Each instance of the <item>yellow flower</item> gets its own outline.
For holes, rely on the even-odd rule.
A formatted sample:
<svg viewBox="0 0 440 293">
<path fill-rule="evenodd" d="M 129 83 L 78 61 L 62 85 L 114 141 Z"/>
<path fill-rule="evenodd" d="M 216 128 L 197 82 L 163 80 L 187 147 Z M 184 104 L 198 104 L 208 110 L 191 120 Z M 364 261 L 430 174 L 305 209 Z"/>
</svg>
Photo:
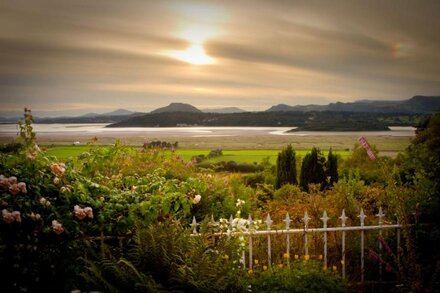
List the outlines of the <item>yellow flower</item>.
<svg viewBox="0 0 440 293">
<path fill-rule="evenodd" d="M 280 268 L 283 268 L 283 264 L 278 264 L 279 269 Z"/>
<path fill-rule="evenodd" d="M 257 259 L 255 259 L 254 262 L 257 266 L 259 262 L 259 260 Z"/>
<path fill-rule="evenodd" d="M 325 266 L 323 266 L 323 270 L 326 271 L 327 269 L 327 267 Z"/>
<path fill-rule="evenodd" d="M 304 255 L 304 260 L 307 261 L 311 258 L 310 257 L 309 255 Z"/>
<path fill-rule="evenodd" d="M 337 267 L 334 265 L 333 264 L 332 269 L 335 273 L 337 271 Z"/>
<path fill-rule="evenodd" d="M 344 265 L 344 260 L 341 260 L 341 264 Z"/>
<path fill-rule="evenodd" d="M 289 253 L 284 253 L 283 256 L 283 258 L 287 259 L 291 258 L 290 257 Z"/>
<path fill-rule="evenodd" d="M 263 270 L 266 271 L 268 267 L 265 265 L 263 265 Z"/>
<path fill-rule="evenodd" d="M 229 257 L 226 253 L 223 258 L 226 260 L 230 259 L 229 258 Z"/>
<path fill-rule="evenodd" d="M 248 274 L 252 274 L 253 272 L 252 268 L 251 270 L 250 268 L 248 271 Z"/>
<path fill-rule="evenodd" d="M 299 255 L 298 254 L 294 254 L 296 255 L 294 256 L 296 260 L 299 259 Z"/>
<path fill-rule="evenodd" d="M 324 259 L 323 258 L 323 255 L 319 255 L 318 258 L 320 260 Z"/>
</svg>

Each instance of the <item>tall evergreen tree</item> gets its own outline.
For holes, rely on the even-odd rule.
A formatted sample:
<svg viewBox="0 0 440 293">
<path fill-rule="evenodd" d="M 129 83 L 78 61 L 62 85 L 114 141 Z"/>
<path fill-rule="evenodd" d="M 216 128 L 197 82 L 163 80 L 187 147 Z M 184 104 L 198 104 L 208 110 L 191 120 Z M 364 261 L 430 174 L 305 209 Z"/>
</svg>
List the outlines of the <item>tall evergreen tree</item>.
<svg viewBox="0 0 440 293">
<path fill-rule="evenodd" d="M 296 159 L 296 155 L 291 145 L 289 145 L 278 154 L 277 162 L 276 177 L 276 188 L 280 188 L 282 186 L 286 184 L 291 184 L 296 185 L 297 183 Z"/>
<path fill-rule="evenodd" d="M 331 148 L 330 148 L 327 159 L 326 163 L 326 167 L 325 171 L 327 179 L 328 179 L 327 182 L 328 186 L 333 186 L 334 183 L 338 182 L 338 165 L 337 156 L 333 153 Z"/>
<path fill-rule="evenodd" d="M 324 185 L 326 181 L 326 176 L 324 171 L 325 159 L 320 150 L 314 147 L 304 158 L 302 164 L 300 178 L 300 185 L 304 190 L 308 191 L 308 184 L 314 183 Z"/>
</svg>

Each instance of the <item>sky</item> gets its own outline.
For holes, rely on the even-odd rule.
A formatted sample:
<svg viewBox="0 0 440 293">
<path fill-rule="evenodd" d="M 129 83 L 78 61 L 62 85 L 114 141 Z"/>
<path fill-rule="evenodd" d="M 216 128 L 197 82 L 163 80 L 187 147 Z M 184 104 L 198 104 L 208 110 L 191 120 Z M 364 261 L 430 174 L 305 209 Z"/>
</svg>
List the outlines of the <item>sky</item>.
<svg viewBox="0 0 440 293">
<path fill-rule="evenodd" d="M 337 101 L 348 102 L 363 99 L 386 100 L 404 100 L 416 95 L 440 95 L 440 1 L 409 0 L 367 1 L 362 0 L 282 1 L 188 1 L 52 0 L 0 0 L 0 112 L 20 112 L 25 107 L 46 115 L 97 113 L 107 112 L 120 108 L 144 112 L 175 102 L 189 103 L 199 108 L 236 107 L 252 111 L 264 110 L 279 103 L 291 105 L 326 104 Z"/>
</svg>

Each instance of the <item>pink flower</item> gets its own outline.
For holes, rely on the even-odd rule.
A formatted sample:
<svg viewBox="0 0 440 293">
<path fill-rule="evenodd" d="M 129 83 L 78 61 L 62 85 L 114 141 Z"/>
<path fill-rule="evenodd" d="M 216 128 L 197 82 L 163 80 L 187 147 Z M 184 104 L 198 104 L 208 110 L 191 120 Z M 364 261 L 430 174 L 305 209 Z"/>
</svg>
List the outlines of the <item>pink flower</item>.
<svg viewBox="0 0 440 293">
<path fill-rule="evenodd" d="M 15 221 L 15 218 L 8 210 L 4 209 L 2 211 L 2 215 L 3 221 L 8 224 L 9 224 Z"/>
<path fill-rule="evenodd" d="M 58 235 L 64 232 L 64 227 L 63 229 L 61 222 L 60 224 L 57 220 L 53 220 L 52 223 L 52 229 L 55 233 L 56 234 Z"/>
<path fill-rule="evenodd" d="M 18 184 L 14 183 L 16 184 L 12 184 L 9 186 L 9 190 L 12 195 L 17 195 L 20 191 L 20 187 L 19 189 Z"/>
<path fill-rule="evenodd" d="M 74 208 L 74 214 L 77 219 L 82 220 L 86 217 L 86 214 L 83 209 L 78 206 L 80 205 L 75 205 Z"/>
<path fill-rule="evenodd" d="M 390 256 L 393 256 L 393 253 L 387 242 L 385 241 L 383 237 L 379 237 L 378 239 L 386 253 Z"/>
<path fill-rule="evenodd" d="M 93 209 L 90 207 L 86 207 L 85 209 L 84 207 L 84 212 L 85 212 L 88 218 L 93 219 Z"/>
<path fill-rule="evenodd" d="M 65 165 L 63 163 L 57 164 L 55 163 L 51 165 L 51 169 L 54 174 L 58 176 L 62 176 L 65 172 Z"/>
<path fill-rule="evenodd" d="M 0 175 L 0 186 L 4 189 L 8 189 L 9 187 L 9 182 L 8 177 L 3 176 L 5 175 Z"/>
<path fill-rule="evenodd" d="M 12 176 L 8 178 L 9 183 L 10 185 L 18 183 L 17 182 L 17 178 L 14 176 Z"/>
<path fill-rule="evenodd" d="M 13 211 L 11 214 L 14 218 L 16 222 L 20 223 L 21 221 L 21 215 L 19 211 Z"/>
<path fill-rule="evenodd" d="M 25 193 L 23 194 L 27 193 L 26 183 L 24 182 L 19 182 L 18 184 L 19 190 L 20 188 L 21 193 Z"/>
</svg>

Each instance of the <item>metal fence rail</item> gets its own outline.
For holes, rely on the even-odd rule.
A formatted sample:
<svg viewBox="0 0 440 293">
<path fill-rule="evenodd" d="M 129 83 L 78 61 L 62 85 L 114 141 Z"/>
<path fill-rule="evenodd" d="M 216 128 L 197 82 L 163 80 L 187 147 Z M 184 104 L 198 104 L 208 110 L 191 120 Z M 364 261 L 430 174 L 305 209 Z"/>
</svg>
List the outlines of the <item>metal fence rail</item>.
<svg viewBox="0 0 440 293">
<path fill-rule="evenodd" d="M 272 236 L 277 235 L 285 235 L 287 262 L 287 266 L 290 266 L 290 256 L 291 246 L 290 235 L 295 234 L 304 234 L 304 255 L 308 257 L 309 253 L 308 234 L 313 233 L 323 233 L 323 254 L 324 267 L 327 268 L 328 264 L 328 232 L 341 232 L 341 256 L 342 278 L 346 279 L 346 232 L 351 231 L 356 231 L 360 232 L 360 267 L 359 269 L 362 285 L 365 281 L 365 231 L 372 230 L 377 230 L 381 238 L 383 229 L 396 229 L 396 241 L 397 251 L 400 251 L 400 230 L 402 227 L 399 223 L 393 224 L 384 224 L 383 221 L 385 215 L 380 207 L 378 214 L 374 215 L 379 219 L 377 225 L 365 226 L 365 220 L 366 216 L 362 208 L 358 216 L 360 226 L 346 226 L 348 218 L 343 210 L 339 218 L 341 222 L 341 226 L 337 227 L 328 227 L 328 222 L 329 218 L 325 210 L 321 219 L 323 226 L 320 228 L 310 228 L 309 223 L 311 219 L 306 211 L 302 220 L 304 224 L 303 228 L 298 228 L 294 229 L 290 228 L 291 220 L 288 213 L 283 221 L 285 224 L 285 229 L 272 229 L 273 221 L 268 213 L 265 222 L 266 230 L 257 230 L 253 229 L 253 220 L 250 216 L 247 220 L 247 231 L 237 232 L 233 235 L 229 232 L 224 232 L 214 233 L 213 236 L 219 236 L 226 235 L 231 236 L 247 236 L 248 242 L 248 264 L 246 267 L 246 258 L 244 249 L 243 248 L 241 261 L 244 268 L 253 269 L 253 237 L 266 236 L 267 246 L 267 254 L 268 266 L 270 267 L 272 263 Z M 192 235 L 200 235 L 197 230 L 198 223 L 194 217 L 191 226 L 193 230 Z M 379 277 L 379 281 L 382 281 L 382 262 L 378 262 Z M 383 247 L 379 241 L 379 250 L 378 254 L 381 258 Z M 229 231 L 232 231 L 232 215 L 229 221 Z M 219 225 L 212 218 L 211 221 L 214 225 Z M 399 263 L 399 254 L 397 254 L 397 260 Z"/>
</svg>

